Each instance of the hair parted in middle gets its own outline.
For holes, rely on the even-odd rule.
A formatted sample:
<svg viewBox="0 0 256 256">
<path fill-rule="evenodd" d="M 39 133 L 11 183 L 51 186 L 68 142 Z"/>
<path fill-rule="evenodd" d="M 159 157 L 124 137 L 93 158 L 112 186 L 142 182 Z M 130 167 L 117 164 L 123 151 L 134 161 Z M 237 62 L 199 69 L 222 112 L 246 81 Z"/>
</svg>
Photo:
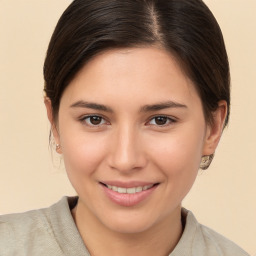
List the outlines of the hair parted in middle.
<svg viewBox="0 0 256 256">
<path fill-rule="evenodd" d="M 150 46 L 162 48 L 174 56 L 187 76 L 191 79 L 201 99 L 206 121 L 210 124 L 213 118 L 213 112 L 217 109 L 219 100 L 226 100 L 228 108 L 225 125 L 228 121 L 230 101 L 230 79 L 228 59 L 222 34 L 219 25 L 211 12 L 202 0 L 74 0 L 62 15 L 51 38 L 44 65 L 45 91 L 47 97 L 51 100 L 54 117 L 57 121 L 61 97 L 65 89 L 80 70 L 89 60 L 98 54 L 109 49 L 133 47 L 145 47 Z"/>
</svg>

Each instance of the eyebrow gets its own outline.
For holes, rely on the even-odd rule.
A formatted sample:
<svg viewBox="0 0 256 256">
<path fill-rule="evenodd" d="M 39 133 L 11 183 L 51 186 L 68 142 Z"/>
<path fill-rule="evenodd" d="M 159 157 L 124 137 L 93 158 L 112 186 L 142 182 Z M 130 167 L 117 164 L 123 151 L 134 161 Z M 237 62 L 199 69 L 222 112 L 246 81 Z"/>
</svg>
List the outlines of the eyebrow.
<svg viewBox="0 0 256 256">
<path fill-rule="evenodd" d="M 150 105 L 146 105 L 142 107 L 140 111 L 142 112 L 146 112 L 157 111 L 170 108 L 187 108 L 187 106 L 183 104 L 178 103 L 173 101 L 166 101 L 168 102 L 163 102 L 155 104 Z"/>
<path fill-rule="evenodd" d="M 97 110 L 108 112 L 113 112 L 113 110 L 111 108 L 101 104 L 89 102 L 83 101 L 78 101 L 76 102 L 69 107 L 74 108 L 88 108 L 92 109 Z"/>
<path fill-rule="evenodd" d="M 155 104 L 147 105 L 141 107 L 140 112 L 148 112 L 157 111 L 169 108 L 187 108 L 187 106 L 183 104 L 178 103 L 173 101 L 168 101 L 159 103 Z M 76 102 L 69 107 L 74 108 L 88 108 L 101 111 L 113 113 L 114 112 L 110 107 L 100 104 L 91 102 L 83 101 L 82 100 Z"/>
</svg>

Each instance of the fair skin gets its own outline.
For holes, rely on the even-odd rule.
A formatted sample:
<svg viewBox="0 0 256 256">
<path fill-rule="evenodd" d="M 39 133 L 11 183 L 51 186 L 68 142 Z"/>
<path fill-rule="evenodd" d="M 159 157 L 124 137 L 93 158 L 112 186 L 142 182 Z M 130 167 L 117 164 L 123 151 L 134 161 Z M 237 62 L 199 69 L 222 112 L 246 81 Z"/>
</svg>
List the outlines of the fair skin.
<svg viewBox="0 0 256 256">
<path fill-rule="evenodd" d="M 184 73 L 173 56 L 161 49 L 150 47 L 140 48 L 117 49 L 104 52 L 95 57 L 86 64 L 65 90 L 61 99 L 58 120 L 53 120 L 50 100 L 46 98 L 45 102 L 55 141 L 62 146 L 58 151 L 63 157 L 68 176 L 79 197 L 78 204 L 72 213 L 79 231 L 91 255 L 168 255 L 174 248 L 182 235 L 181 214 L 181 203 L 195 181 L 202 156 L 214 153 L 220 138 L 226 114 L 226 103 L 221 101 L 214 115 L 214 125 L 208 125 L 204 118 L 202 104 L 193 84 Z M 140 188 L 147 185 L 144 191 Z M 120 191 L 112 191 L 119 187 Z"/>
</svg>

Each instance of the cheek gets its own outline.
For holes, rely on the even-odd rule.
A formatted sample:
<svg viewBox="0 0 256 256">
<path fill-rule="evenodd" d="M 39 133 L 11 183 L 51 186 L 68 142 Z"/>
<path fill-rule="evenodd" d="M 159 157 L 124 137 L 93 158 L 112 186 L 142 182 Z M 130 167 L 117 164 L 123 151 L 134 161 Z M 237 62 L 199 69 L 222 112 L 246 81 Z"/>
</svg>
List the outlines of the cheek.
<svg viewBox="0 0 256 256">
<path fill-rule="evenodd" d="M 165 177 L 163 185 L 165 191 L 162 196 L 164 203 L 170 205 L 166 208 L 165 214 L 169 214 L 173 207 L 180 205 L 183 200 L 190 190 L 194 183 L 196 179 L 198 172 L 198 168 L 200 163 L 201 155 L 201 147 L 198 142 L 198 138 L 191 136 L 178 136 L 170 138 L 164 142 L 157 148 L 152 153 L 154 156 L 154 164 L 161 173 Z M 165 146 L 162 144 L 166 144 Z"/>
<path fill-rule="evenodd" d="M 198 172 L 202 152 L 204 136 L 203 137 L 204 132 L 203 129 L 193 129 L 193 127 L 187 127 L 187 128 L 178 130 L 162 138 L 157 140 L 153 140 L 151 145 L 150 150 L 154 165 L 162 172 L 168 182 L 168 186 L 169 186 L 173 193 L 184 193 L 184 195 L 187 193 L 193 184 Z"/>
<path fill-rule="evenodd" d="M 106 151 L 106 144 L 105 139 L 100 136 L 81 133 L 77 132 L 73 135 L 70 129 L 68 133 L 63 132 L 61 139 L 62 151 L 65 164 L 66 170 L 69 176 L 82 175 L 86 174 L 87 176 L 93 173 L 98 166 L 104 159 Z M 66 135 L 69 134 L 69 136 Z"/>
<path fill-rule="evenodd" d="M 170 166 L 176 165 L 174 166 L 181 167 L 177 169 L 182 169 L 186 168 L 191 169 L 196 166 L 197 168 L 200 161 L 202 152 L 203 144 L 203 137 L 201 132 L 193 133 L 192 131 L 188 132 L 182 131 L 176 132 L 159 139 L 151 139 L 150 152 L 152 152 L 152 156 L 156 156 L 156 162 L 158 158 L 160 163 L 161 163 L 165 166 Z"/>
</svg>

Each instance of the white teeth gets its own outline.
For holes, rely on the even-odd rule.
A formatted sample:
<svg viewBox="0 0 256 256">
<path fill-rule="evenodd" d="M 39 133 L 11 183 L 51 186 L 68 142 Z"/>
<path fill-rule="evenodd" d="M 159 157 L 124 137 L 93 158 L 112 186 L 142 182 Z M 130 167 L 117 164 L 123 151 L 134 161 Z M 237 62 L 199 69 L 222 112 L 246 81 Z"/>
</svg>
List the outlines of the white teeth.
<svg viewBox="0 0 256 256">
<path fill-rule="evenodd" d="M 120 193 L 126 193 L 127 191 L 127 189 L 125 188 L 118 187 L 117 192 Z"/>
<path fill-rule="evenodd" d="M 117 192 L 118 190 L 118 189 L 115 185 L 114 187 L 113 185 L 112 190 Z"/>
<path fill-rule="evenodd" d="M 142 186 L 138 187 L 129 188 L 115 187 L 117 186 L 106 185 L 108 188 L 114 191 L 122 194 L 126 193 L 131 194 L 139 193 L 139 192 L 147 190 L 153 187 L 153 183 L 152 185 L 143 186 L 142 188 Z"/>
<path fill-rule="evenodd" d="M 128 188 L 127 191 L 128 194 L 134 194 L 136 192 L 136 188 Z"/>
<path fill-rule="evenodd" d="M 136 192 L 140 192 L 144 189 L 141 187 L 137 187 L 136 190 Z"/>
<path fill-rule="evenodd" d="M 152 187 L 154 185 L 150 185 L 146 186 L 143 186 L 143 191 L 148 189 Z"/>
</svg>

